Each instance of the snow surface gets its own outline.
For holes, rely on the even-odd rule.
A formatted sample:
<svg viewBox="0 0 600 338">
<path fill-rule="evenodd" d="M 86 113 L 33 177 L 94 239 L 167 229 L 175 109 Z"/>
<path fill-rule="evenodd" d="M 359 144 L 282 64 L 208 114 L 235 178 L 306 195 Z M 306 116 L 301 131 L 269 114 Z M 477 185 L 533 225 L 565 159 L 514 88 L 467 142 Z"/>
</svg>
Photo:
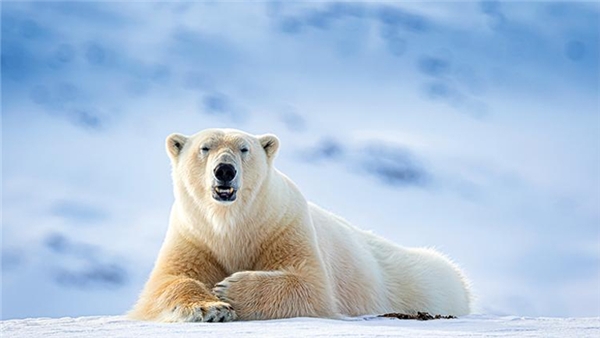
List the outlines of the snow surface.
<svg viewBox="0 0 600 338">
<path fill-rule="evenodd" d="M 2 337 L 165 337 L 198 336 L 202 335 L 232 337 L 263 337 L 267 336 L 288 337 L 322 336 L 327 337 L 364 337 L 387 336 L 422 337 L 576 337 L 600 337 L 600 318 L 547 318 L 501 317 L 478 315 L 472 315 L 450 320 L 418 321 L 371 317 L 352 318 L 341 320 L 302 318 L 262 321 L 219 323 L 182 323 L 172 324 L 132 321 L 120 316 L 102 316 L 73 318 L 67 317 L 58 319 L 44 318 L 19 319 L 2 321 Z"/>
</svg>

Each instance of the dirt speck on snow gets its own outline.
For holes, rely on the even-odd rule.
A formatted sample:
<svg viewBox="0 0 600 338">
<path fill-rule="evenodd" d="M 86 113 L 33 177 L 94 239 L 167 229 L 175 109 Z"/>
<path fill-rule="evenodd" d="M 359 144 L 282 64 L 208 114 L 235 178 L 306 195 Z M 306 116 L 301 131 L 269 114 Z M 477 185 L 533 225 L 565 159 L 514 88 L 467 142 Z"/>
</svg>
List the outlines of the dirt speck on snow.
<svg viewBox="0 0 600 338">
<path fill-rule="evenodd" d="M 451 315 L 445 316 L 439 315 L 432 315 L 426 312 L 417 312 L 417 314 L 389 313 L 380 315 L 377 317 L 395 318 L 405 320 L 422 320 L 420 321 L 439 319 L 455 319 L 456 317 Z"/>
</svg>

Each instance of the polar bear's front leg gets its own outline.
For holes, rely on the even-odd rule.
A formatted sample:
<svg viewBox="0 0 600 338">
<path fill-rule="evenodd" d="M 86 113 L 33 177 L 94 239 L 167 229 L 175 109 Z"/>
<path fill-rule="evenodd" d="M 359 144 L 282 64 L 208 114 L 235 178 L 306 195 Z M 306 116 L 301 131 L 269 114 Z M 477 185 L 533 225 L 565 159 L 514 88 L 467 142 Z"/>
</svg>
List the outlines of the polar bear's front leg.
<svg viewBox="0 0 600 338">
<path fill-rule="evenodd" d="M 311 278 L 296 273 L 281 271 L 243 271 L 235 273 L 216 285 L 213 291 L 221 301 L 231 304 L 236 312 L 238 317 L 243 320 L 252 320 L 297 317 L 334 317 L 330 302 L 324 289 L 324 285 L 316 285 L 307 279 Z"/>
<path fill-rule="evenodd" d="M 186 322 L 197 321 L 208 322 L 231 321 L 236 319 L 236 315 L 230 304 L 221 301 L 209 289 L 217 282 L 223 279 L 227 274 L 207 249 L 198 245 L 193 246 L 188 242 L 175 237 L 171 242 L 166 242 L 160 253 L 153 271 L 138 301 L 133 309 L 129 314 L 130 318 L 141 320 L 150 320 L 166 322 Z"/>
<path fill-rule="evenodd" d="M 332 287 L 321 259 L 313 235 L 309 232 L 310 228 L 301 224 L 292 224 L 277 231 L 263 244 L 261 254 L 256 261 L 252 271 L 245 271 L 237 272 L 217 283 L 213 291 L 218 298 L 232 305 L 239 318 L 244 320 L 285 318 L 294 317 L 337 317 L 338 312 L 333 295 Z"/>
<path fill-rule="evenodd" d="M 231 321 L 237 318 L 236 314 L 231 305 L 218 299 L 203 284 L 196 280 L 185 276 L 163 276 L 155 277 L 151 282 L 152 286 L 146 290 L 144 294 L 130 315 L 132 318 L 146 320 L 156 320 L 164 322 L 216 322 Z"/>
</svg>

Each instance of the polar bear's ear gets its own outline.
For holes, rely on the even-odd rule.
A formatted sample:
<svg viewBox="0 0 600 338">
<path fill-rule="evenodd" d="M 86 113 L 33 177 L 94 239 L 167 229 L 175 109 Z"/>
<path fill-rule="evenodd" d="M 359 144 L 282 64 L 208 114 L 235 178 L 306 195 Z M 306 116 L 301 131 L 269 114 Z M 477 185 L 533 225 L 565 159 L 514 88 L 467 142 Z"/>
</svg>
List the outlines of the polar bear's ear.
<svg viewBox="0 0 600 338">
<path fill-rule="evenodd" d="M 259 141 L 261 145 L 265 151 L 269 160 L 271 160 L 277 152 L 277 151 L 279 147 L 279 139 L 274 135 L 270 134 L 266 134 L 259 137 Z"/>
<path fill-rule="evenodd" d="M 188 139 L 187 137 L 181 134 L 174 133 L 174 134 L 169 135 L 166 140 L 166 146 L 167 154 L 173 159 L 177 157 L 181 152 L 184 146 Z"/>
</svg>

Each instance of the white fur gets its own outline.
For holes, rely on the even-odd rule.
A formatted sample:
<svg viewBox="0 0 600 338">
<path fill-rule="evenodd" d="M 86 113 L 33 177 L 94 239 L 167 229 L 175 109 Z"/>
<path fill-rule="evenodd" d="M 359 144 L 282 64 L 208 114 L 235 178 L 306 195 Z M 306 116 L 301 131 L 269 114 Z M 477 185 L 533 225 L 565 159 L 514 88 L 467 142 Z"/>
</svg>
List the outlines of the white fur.
<svg viewBox="0 0 600 338">
<path fill-rule="evenodd" d="M 418 311 L 439 314 L 464 315 L 469 313 L 471 300 L 468 283 L 460 270 L 449 259 L 432 249 L 418 248 L 404 248 L 371 233 L 358 229 L 339 217 L 310 203 L 310 208 L 314 226 L 317 230 L 319 246 L 330 274 L 336 286 L 336 299 L 341 313 L 351 315 L 392 312 L 411 313 Z M 371 291 L 365 294 L 369 298 L 362 302 L 354 302 L 355 295 L 343 292 L 347 283 L 357 284 L 352 287 Z M 349 276 L 348 264 L 353 271 L 354 276 Z"/>
</svg>

